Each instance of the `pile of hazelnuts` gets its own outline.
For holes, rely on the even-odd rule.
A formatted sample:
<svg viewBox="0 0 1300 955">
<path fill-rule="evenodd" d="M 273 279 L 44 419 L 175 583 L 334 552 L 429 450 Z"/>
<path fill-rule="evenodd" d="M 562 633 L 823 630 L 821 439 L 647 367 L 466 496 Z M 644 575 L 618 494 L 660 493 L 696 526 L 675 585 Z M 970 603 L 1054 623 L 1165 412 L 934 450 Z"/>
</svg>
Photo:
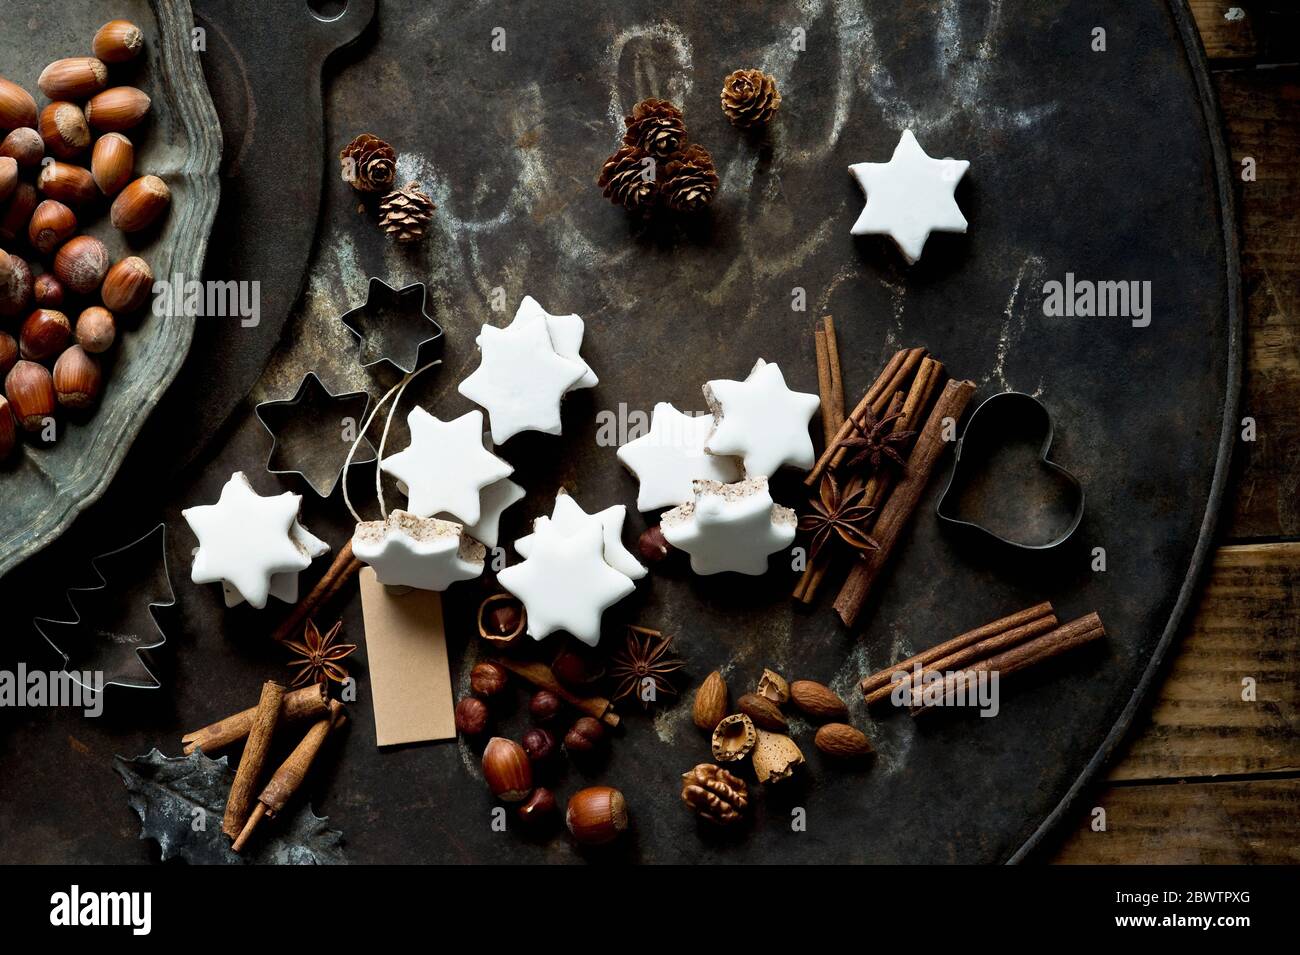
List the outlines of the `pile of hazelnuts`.
<svg viewBox="0 0 1300 955">
<path fill-rule="evenodd" d="M 562 750 L 551 727 L 565 717 L 566 703 L 553 692 L 541 688 L 532 695 L 527 709 L 534 724 L 518 741 L 494 735 L 487 742 L 482 755 L 482 769 L 486 783 L 498 801 L 513 805 L 516 817 L 531 833 L 542 833 L 555 824 L 558 806 L 554 792 L 544 785 L 534 785 L 536 780 L 545 780 L 554 774 Z M 602 845 L 615 841 L 628 827 L 628 812 L 622 792 L 604 785 L 581 789 L 568 802 L 564 822 L 576 841 L 584 845 Z M 490 702 L 500 699 L 510 683 L 508 670 L 496 663 L 482 662 L 473 667 L 470 676 L 471 695 L 459 700 L 454 711 L 457 729 L 469 739 L 483 739 L 491 725 Z M 563 750 L 577 761 L 590 756 L 606 744 L 607 731 L 600 721 L 584 714 L 572 722 L 562 739 Z"/>
<path fill-rule="evenodd" d="M 154 278 L 148 263 L 134 254 L 114 262 L 104 242 L 77 230 L 107 208 L 112 226 L 124 233 L 138 233 L 154 227 L 170 206 L 170 190 L 159 177 L 135 175 L 135 147 L 126 134 L 145 120 L 151 106 L 149 95 L 130 85 L 110 85 L 110 66 L 135 61 L 145 45 L 141 29 L 121 18 L 103 25 L 92 40 L 93 56 L 72 57 L 49 63 L 36 82 L 48 102 L 41 110 L 28 90 L 0 75 L 0 308 L 0 373 L 5 385 L 0 402 L 0 460 L 10 455 L 17 441 L 17 428 L 41 435 L 59 407 L 76 411 L 92 408 L 102 392 L 103 374 L 99 357 L 116 341 L 118 317 L 141 309 L 151 294 Z M 77 312 L 75 327 L 67 316 Z"/>
</svg>

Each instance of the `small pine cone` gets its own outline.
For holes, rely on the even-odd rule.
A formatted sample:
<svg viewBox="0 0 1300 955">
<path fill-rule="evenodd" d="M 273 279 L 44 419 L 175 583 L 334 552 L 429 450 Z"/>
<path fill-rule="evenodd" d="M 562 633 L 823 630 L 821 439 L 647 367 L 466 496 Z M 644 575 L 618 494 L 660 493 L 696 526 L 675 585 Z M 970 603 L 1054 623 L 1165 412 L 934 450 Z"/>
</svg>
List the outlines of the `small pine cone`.
<svg viewBox="0 0 1300 955">
<path fill-rule="evenodd" d="M 360 192 L 382 192 L 392 189 L 396 171 L 396 153 L 390 145 L 372 134 L 364 133 L 358 136 L 341 151 L 339 156 L 344 179 Z"/>
<path fill-rule="evenodd" d="M 402 189 L 391 192 L 382 199 L 380 207 L 380 228 L 389 236 L 400 242 L 412 242 L 423 238 L 436 206 L 427 195 L 419 190 L 418 183 L 412 182 Z"/>
<path fill-rule="evenodd" d="M 680 109 L 668 101 L 650 98 L 642 101 L 635 106 L 631 114 L 624 119 L 626 130 L 623 141 L 625 145 L 637 147 L 645 152 L 658 157 L 666 157 L 679 151 L 686 143 L 686 130 Z"/>
<path fill-rule="evenodd" d="M 703 147 L 697 144 L 693 144 L 684 151 L 674 156 L 665 164 L 662 192 L 669 207 L 678 212 L 696 212 L 711 201 L 719 186 L 719 182 L 711 156 Z"/>
<path fill-rule="evenodd" d="M 714 764 L 700 764 L 682 775 L 683 786 L 681 796 L 686 807 L 701 818 L 712 823 L 725 826 L 738 822 L 743 819 L 748 803 L 747 787 L 743 780 Z"/>
<path fill-rule="evenodd" d="M 597 183 L 609 200 L 633 211 L 641 211 L 649 209 L 656 199 L 658 188 L 655 178 L 656 161 L 636 146 L 623 146 L 604 162 Z"/>
<path fill-rule="evenodd" d="M 756 69 L 735 71 L 725 78 L 721 96 L 722 109 L 730 121 L 737 127 L 748 128 L 766 124 L 781 105 L 781 95 L 776 87 L 774 77 Z"/>
</svg>

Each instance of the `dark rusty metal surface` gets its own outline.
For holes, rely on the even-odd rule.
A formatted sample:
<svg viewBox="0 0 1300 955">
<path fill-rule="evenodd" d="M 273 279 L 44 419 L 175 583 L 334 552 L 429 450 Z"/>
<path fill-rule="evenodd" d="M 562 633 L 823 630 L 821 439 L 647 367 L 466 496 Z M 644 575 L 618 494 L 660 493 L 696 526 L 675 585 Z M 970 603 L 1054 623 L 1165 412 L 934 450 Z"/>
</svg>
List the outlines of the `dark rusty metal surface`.
<svg viewBox="0 0 1300 955">
<path fill-rule="evenodd" d="M 825 597 L 810 613 L 793 609 L 783 568 L 758 581 L 692 577 L 681 568 L 654 573 L 606 619 L 672 632 L 689 664 L 687 694 L 715 667 L 742 693 L 769 667 L 839 689 L 880 754 L 870 770 L 846 772 L 823 762 L 798 724 L 810 771 L 796 789 L 759 794 L 753 826 L 730 837 L 698 829 L 678 803 L 678 775 L 708 755 L 683 703 L 654 718 L 629 711 L 611 751 L 594 765 L 568 767 L 556 787 L 565 797 L 587 779 L 625 790 L 635 827 L 614 858 L 661 862 L 1000 861 L 1022 856 L 1117 741 L 1168 643 L 1208 544 L 1235 402 L 1238 325 L 1235 246 L 1219 129 L 1179 9 L 1148 1 L 1105 11 L 1085 2 L 872 4 L 827 0 L 794 6 L 604 3 L 560 19 L 550 4 L 457 7 L 385 2 L 367 46 L 333 81 L 326 100 L 328 149 L 365 130 L 389 138 L 401 154 L 399 180 L 419 179 L 439 207 L 428 241 L 410 250 L 389 245 L 341 182 L 328 187 L 304 301 L 251 400 L 287 394 L 309 369 L 332 391 L 386 388 L 393 378 L 355 363 L 355 343 L 336 318 L 376 274 L 395 284 L 426 280 L 446 337 L 444 365 L 408 394 L 445 418 L 471 408 L 454 387 L 477 363 L 472 339 L 480 323 L 509 320 L 489 307 L 499 287 L 510 312 L 524 294 L 587 319 L 584 353 L 602 384 L 567 397 L 563 437 L 524 434 L 502 447 L 529 496 L 504 517 L 502 540 L 515 540 L 564 485 L 587 509 L 635 500 L 635 483 L 597 439 L 600 412 L 648 411 L 660 399 L 700 410 L 705 379 L 745 374 L 759 355 L 780 362 L 791 387 L 814 391 L 812 319 L 835 314 L 849 391 L 856 396 L 895 346 L 923 343 L 986 395 L 1013 387 L 1049 402 L 1058 430 L 1053 452 L 1088 489 L 1089 511 L 1071 541 L 1047 554 L 1003 555 L 943 529 L 932 513 L 943 481 L 936 475 L 856 634 L 836 626 Z M 67 712 L 0 712 L 0 761 L 23 772 L 0 774 L 0 841 L 8 858 L 127 862 L 151 858 L 109 765 L 113 753 L 178 752 L 180 733 L 253 702 L 259 681 L 282 672 L 283 654 L 263 638 L 278 616 L 223 608 L 219 590 L 176 581 L 181 624 L 164 693 L 116 696 L 97 722 Z M 474 752 L 458 743 L 375 750 L 363 649 L 355 657 L 361 695 L 340 758 L 310 783 L 316 809 L 343 831 L 352 861 L 572 861 L 585 857 L 567 841 L 493 832 Z M 1097 609 L 1111 634 L 1104 644 L 1006 686 L 998 718 L 867 716 L 853 687 L 862 675 L 960 631 L 1049 597 L 1066 618 Z M 649 94 L 680 102 L 693 137 L 713 151 L 723 186 L 710 214 L 690 224 L 635 225 L 600 197 L 592 182 L 630 104 Z M 957 198 L 972 226 L 967 236 L 935 235 L 911 270 L 884 241 L 847 235 L 862 200 L 844 166 L 888 157 L 905 125 L 931 154 L 972 161 Z M 279 485 L 260 469 L 269 440 L 247 411 L 194 470 L 160 489 L 143 448 L 105 507 L 8 586 L 38 581 L 93 533 L 129 540 L 162 510 L 175 566 L 186 567 L 192 545 L 179 509 L 215 497 L 232 470 L 247 469 L 264 493 Z M 1155 307 L 1147 329 L 1120 319 L 1045 319 L 1041 287 L 1070 271 L 1082 278 L 1151 280 Z M 723 75 L 745 64 L 775 72 L 786 100 L 770 136 L 750 139 L 729 128 L 716 103 Z M 458 692 L 478 654 L 472 615 L 487 581 L 452 590 L 445 601 Z M 338 547 L 351 529 L 338 501 L 307 501 L 305 524 Z M 499 722 L 516 736 L 527 724 L 522 691 Z M 353 499 L 369 503 L 370 465 L 351 474 Z M 362 636 L 358 600 L 339 608 L 351 636 Z M 268 55 L 278 40 L 248 37 L 245 56 Z M 797 501 L 797 478 L 777 481 L 777 499 Z M 1096 25 L 1108 29 L 1107 53 L 1088 49 Z M 792 808 L 807 810 L 807 832 L 791 832 Z M 1106 572 L 1090 570 L 1094 547 L 1106 548 Z M 506 53 L 489 48 L 496 26 L 506 29 Z M 808 311 L 791 311 L 794 288 L 806 290 Z M 808 38 L 803 53 L 789 49 L 795 28 Z M 390 445 L 406 441 L 400 413 Z"/>
</svg>

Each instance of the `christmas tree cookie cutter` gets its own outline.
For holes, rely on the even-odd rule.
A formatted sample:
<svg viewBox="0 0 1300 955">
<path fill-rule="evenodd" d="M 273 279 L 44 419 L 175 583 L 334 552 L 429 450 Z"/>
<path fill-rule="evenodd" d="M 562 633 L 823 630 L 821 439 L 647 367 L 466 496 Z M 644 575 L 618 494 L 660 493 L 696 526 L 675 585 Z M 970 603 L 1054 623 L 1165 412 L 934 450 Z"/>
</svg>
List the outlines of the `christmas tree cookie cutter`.
<svg viewBox="0 0 1300 955">
<path fill-rule="evenodd" d="M 359 341 L 359 357 L 362 367 L 368 367 L 385 361 L 408 375 L 419 366 L 439 356 L 442 348 L 443 329 L 427 311 L 427 286 L 419 281 L 396 289 L 377 277 L 371 277 L 368 281 L 366 301 L 342 315 L 341 322 Z"/>
<path fill-rule="evenodd" d="M 255 415 L 273 440 L 266 466 L 268 472 L 277 475 L 295 474 L 301 477 L 319 497 L 329 498 L 336 488 L 351 446 L 359 438 L 358 454 L 353 459 L 354 465 L 376 460 L 374 448 L 366 436 L 358 434 L 370 406 L 371 396 L 365 391 L 336 394 L 329 391 L 314 372 L 307 372 L 293 397 L 262 402 L 255 407 Z"/>
</svg>

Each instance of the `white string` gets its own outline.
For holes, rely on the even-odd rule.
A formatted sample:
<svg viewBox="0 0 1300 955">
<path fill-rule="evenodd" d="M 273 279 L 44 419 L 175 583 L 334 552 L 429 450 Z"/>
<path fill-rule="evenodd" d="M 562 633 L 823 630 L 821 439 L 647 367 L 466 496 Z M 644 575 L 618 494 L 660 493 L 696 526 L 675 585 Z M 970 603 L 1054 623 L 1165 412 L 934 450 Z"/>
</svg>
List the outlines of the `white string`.
<svg viewBox="0 0 1300 955">
<path fill-rule="evenodd" d="M 383 459 L 385 447 L 392 421 L 406 388 L 413 379 L 423 368 L 410 374 L 400 383 L 387 417 L 377 452 L 376 469 L 376 493 L 382 519 L 387 520 L 387 513 L 382 486 L 382 471 L 378 465 Z"/>
</svg>

